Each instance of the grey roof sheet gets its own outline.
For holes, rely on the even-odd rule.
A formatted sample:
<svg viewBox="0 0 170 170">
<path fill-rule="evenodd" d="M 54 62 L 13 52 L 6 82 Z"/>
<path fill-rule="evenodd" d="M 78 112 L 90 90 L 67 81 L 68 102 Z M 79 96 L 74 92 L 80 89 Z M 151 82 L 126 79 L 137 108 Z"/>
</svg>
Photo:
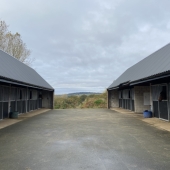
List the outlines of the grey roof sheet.
<svg viewBox="0 0 170 170">
<path fill-rule="evenodd" d="M 13 57 L 4 52 L 5 51 L 0 50 L 0 76 L 2 76 L 2 77 L 14 80 L 28 84 L 29 84 L 33 85 L 38 86 L 49 89 L 53 89 L 52 86 L 47 83 L 35 70 L 30 67 L 19 61 Z"/>
<path fill-rule="evenodd" d="M 115 87 L 123 83 L 128 81 L 132 82 L 138 80 L 155 75 L 161 73 L 165 72 L 170 70 L 170 43 L 165 46 L 147 57 L 142 60 L 136 64 L 129 68 L 119 77 L 108 87 L 108 89 L 111 88 Z"/>
</svg>

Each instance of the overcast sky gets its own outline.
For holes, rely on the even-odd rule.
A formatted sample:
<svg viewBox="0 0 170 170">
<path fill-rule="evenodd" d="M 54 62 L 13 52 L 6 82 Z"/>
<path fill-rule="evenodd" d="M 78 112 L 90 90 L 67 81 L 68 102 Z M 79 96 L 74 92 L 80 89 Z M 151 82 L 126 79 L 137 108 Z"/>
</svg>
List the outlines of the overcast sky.
<svg viewBox="0 0 170 170">
<path fill-rule="evenodd" d="M 27 46 L 32 51 L 31 55 L 35 60 L 32 66 L 45 80 L 55 88 L 55 93 L 58 94 L 87 91 L 94 92 L 102 92 L 117 78 L 128 68 L 158 49 L 170 42 L 170 0 L 164 0 L 160 1 L 152 0 L 47 0 L 0 0 L 0 19 L 5 21 L 9 26 L 9 29 L 12 33 L 19 32 Z"/>
</svg>

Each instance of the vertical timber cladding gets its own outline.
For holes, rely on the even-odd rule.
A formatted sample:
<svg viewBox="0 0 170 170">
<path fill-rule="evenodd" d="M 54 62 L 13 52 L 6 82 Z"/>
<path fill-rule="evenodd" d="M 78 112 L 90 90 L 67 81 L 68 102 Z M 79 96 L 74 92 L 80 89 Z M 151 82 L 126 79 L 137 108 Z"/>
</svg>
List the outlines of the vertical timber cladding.
<svg viewBox="0 0 170 170">
<path fill-rule="evenodd" d="M 38 108 L 42 108 L 42 91 L 38 91 Z"/>
<path fill-rule="evenodd" d="M 119 106 L 121 109 L 122 105 L 122 99 L 123 101 L 122 96 L 122 91 L 119 91 Z"/>
<path fill-rule="evenodd" d="M 135 111 L 134 98 L 134 89 L 135 88 L 131 89 L 131 110 L 134 111 Z"/>
<path fill-rule="evenodd" d="M 123 108 L 126 109 L 131 110 L 131 93 L 130 89 L 126 89 L 124 90 L 123 91 Z"/>
<path fill-rule="evenodd" d="M 110 89 L 108 92 L 108 107 L 111 108 L 111 106 L 112 100 L 111 102 L 112 98 L 111 100 L 112 92 Z"/>
<path fill-rule="evenodd" d="M 29 111 L 38 109 L 38 90 L 33 89 L 29 89 L 28 92 L 29 101 L 28 102 L 29 106 L 28 107 Z"/>
<path fill-rule="evenodd" d="M 134 111 L 134 89 L 126 89 L 124 90 L 120 90 L 119 93 L 119 107 L 130 110 Z"/>
<path fill-rule="evenodd" d="M 152 97 L 153 107 L 153 111 L 154 117 L 160 118 L 162 119 L 169 120 L 168 105 L 168 88 L 167 84 L 159 84 L 161 85 L 156 85 L 152 86 Z"/>
<path fill-rule="evenodd" d="M 110 109 L 111 107 L 112 100 L 111 102 L 112 99 L 111 98 L 112 94 L 111 96 L 112 91 L 110 89 L 109 91 L 108 95 L 109 93 L 108 100 L 108 104 Z"/>
<path fill-rule="evenodd" d="M 42 107 L 44 108 L 48 108 L 53 109 L 53 91 L 47 91 L 43 90 L 42 93 Z"/>
<path fill-rule="evenodd" d="M 17 107 L 16 107 L 18 112 L 21 113 L 26 113 L 26 104 L 27 106 L 26 99 L 27 92 L 26 88 L 17 88 L 16 103 Z"/>
<path fill-rule="evenodd" d="M 10 112 L 13 112 L 17 110 L 16 105 L 16 100 L 17 92 L 17 88 L 13 87 L 11 87 L 10 94 Z"/>
<path fill-rule="evenodd" d="M 154 116 L 155 117 L 159 118 L 160 117 L 159 114 L 159 103 L 158 102 L 159 94 L 161 90 L 160 86 L 158 85 L 154 85 L 156 86 L 152 86 L 151 89 L 152 93 L 152 97 L 153 109 L 152 108 Z"/>
<path fill-rule="evenodd" d="M 3 107 L 2 105 L 3 109 L 3 120 L 4 118 L 8 118 L 9 107 L 8 109 L 9 105 L 8 106 L 9 102 L 9 95 L 10 87 L 8 86 L 3 86 Z"/>
<path fill-rule="evenodd" d="M 3 88 L 4 87 L 0 86 L 0 119 L 3 119 Z"/>
<path fill-rule="evenodd" d="M 44 91 L 43 89 L 42 94 L 42 99 L 43 97 L 42 102 L 42 107 L 45 108 L 50 108 L 51 98 L 49 92 L 50 91 Z"/>
<path fill-rule="evenodd" d="M 27 88 L 27 101 L 26 99 L 27 105 L 27 112 L 30 112 L 30 96 L 31 92 L 30 94 L 30 89 Z"/>
</svg>

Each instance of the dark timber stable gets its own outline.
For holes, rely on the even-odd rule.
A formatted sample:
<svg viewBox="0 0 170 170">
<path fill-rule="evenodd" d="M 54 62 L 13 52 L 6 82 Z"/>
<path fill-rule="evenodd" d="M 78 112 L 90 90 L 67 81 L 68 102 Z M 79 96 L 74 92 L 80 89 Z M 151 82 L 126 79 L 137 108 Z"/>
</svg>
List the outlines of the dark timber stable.
<svg viewBox="0 0 170 170">
<path fill-rule="evenodd" d="M 136 64 L 129 68 L 110 85 L 107 90 L 108 92 L 108 108 L 115 107 L 119 107 L 137 112 L 142 112 L 145 110 L 150 110 L 153 112 L 153 116 L 165 120 L 170 121 L 170 44 L 167 45 L 145 58 Z M 118 91 L 119 97 L 117 94 Z"/>
<path fill-rule="evenodd" d="M 134 89 L 132 88 L 130 89 L 120 90 L 119 93 L 119 107 L 122 108 L 129 110 L 135 111 L 134 110 Z"/>
<path fill-rule="evenodd" d="M 19 113 L 20 114 L 32 111 L 32 110 L 36 110 L 40 108 L 46 108 L 53 109 L 53 100 L 54 90 L 37 72 L 28 66 L 22 63 L 16 59 L 11 56 L 0 50 L 0 119 L 4 119 L 9 117 L 9 112 L 18 111 Z"/>
</svg>

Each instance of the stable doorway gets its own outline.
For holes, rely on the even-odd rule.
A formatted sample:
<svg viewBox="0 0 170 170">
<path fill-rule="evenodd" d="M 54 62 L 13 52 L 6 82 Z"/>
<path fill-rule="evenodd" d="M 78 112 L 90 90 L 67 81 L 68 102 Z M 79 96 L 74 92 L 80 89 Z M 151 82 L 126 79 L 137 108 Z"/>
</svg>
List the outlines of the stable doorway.
<svg viewBox="0 0 170 170">
<path fill-rule="evenodd" d="M 155 117 L 165 120 L 169 120 L 169 116 L 168 101 L 168 88 L 167 84 L 162 84 L 160 85 L 156 85 L 152 86 L 152 95 L 153 111 L 154 117 Z"/>
</svg>

